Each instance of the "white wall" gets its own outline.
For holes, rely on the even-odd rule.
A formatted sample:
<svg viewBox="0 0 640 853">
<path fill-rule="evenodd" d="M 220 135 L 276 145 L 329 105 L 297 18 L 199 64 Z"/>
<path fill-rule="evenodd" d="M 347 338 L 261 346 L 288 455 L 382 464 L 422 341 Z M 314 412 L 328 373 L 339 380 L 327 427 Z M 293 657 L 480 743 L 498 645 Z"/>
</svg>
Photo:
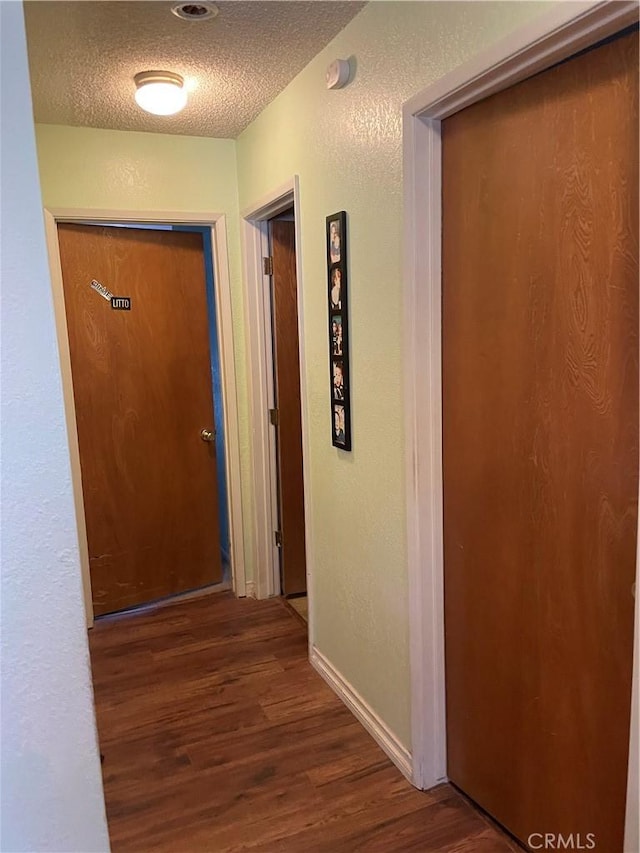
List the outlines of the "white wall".
<svg viewBox="0 0 640 853">
<path fill-rule="evenodd" d="M 4 851 L 83 851 L 104 851 L 109 849 L 96 735 L 63 402 L 37 168 L 23 20 L 22 3 L 2 2 L 0 6 L 1 25 L 2 307 L 2 531 L 1 623 L 2 637 L 2 772 L 0 848 Z"/>
</svg>

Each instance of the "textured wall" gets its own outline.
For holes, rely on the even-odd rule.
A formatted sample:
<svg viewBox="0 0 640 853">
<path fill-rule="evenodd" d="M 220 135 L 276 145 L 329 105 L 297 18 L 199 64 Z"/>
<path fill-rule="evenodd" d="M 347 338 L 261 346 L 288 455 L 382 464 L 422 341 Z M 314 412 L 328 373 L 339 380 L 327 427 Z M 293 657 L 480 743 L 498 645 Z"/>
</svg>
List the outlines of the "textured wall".
<svg viewBox="0 0 640 853">
<path fill-rule="evenodd" d="M 547 4 L 474 2 L 371 2 L 238 138 L 238 165 L 241 210 L 297 172 L 300 178 L 306 364 L 309 413 L 314 590 L 313 608 L 318 648 L 363 696 L 406 746 L 410 745 L 410 703 L 405 515 L 402 347 L 402 250 L 401 105 L 405 100 L 490 43 L 547 8 Z M 324 216 L 343 208 L 349 215 L 350 315 L 353 452 L 347 455 L 331 447 L 328 374 L 327 313 L 324 252 Z M 326 91 L 324 69 L 336 58 L 353 58 L 355 80 L 343 90 Z"/>
<path fill-rule="evenodd" d="M 103 851 L 109 849 L 96 735 L 63 402 L 38 179 L 21 3 L 1 3 L 2 157 L 2 721 L 2 783 L 0 848 L 5 851 Z"/>
<path fill-rule="evenodd" d="M 235 142 L 231 140 L 43 125 L 36 125 L 36 132 L 42 193 L 45 206 L 153 211 L 159 210 L 226 213 L 231 278 L 234 343 L 239 413 L 243 506 L 248 518 L 251 510 L 252 485 L 249 464 L 248 427 L 248 403 L 241 276 Z M 251 525 L 246 524 L 244 540 L 248 580 L 253 576 L 253 546 Z"/>
</svg>

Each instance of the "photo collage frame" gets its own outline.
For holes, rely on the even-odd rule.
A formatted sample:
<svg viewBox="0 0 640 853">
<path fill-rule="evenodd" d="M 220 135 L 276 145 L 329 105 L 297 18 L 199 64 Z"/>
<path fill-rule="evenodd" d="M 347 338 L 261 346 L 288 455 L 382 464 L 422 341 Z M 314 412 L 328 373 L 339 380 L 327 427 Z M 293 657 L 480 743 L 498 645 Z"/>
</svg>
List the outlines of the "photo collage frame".
<svg viewBox="0 0 640 853">
<path fill-rule="evenodd" d="M 331 412 L 332 445 L 340 449 L 351 451 L 351 423 L 349 369 L 348 294 L 346 212 L 341 211 L 326 217 L 329 325 Z"/>
</svg>

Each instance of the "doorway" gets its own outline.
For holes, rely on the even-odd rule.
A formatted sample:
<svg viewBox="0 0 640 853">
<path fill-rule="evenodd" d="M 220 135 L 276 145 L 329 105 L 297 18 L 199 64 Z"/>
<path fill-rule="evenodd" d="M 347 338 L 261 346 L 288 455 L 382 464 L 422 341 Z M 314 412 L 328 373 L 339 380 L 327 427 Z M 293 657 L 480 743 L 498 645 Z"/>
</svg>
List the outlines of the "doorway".
<svg viewBox="0 0 640 853">
<path fill-rule="evenodd" d="M 552 10 L 539 21 L 526 27 L 474 62 L 452 73 L 415 98 L 405 108 L 406 147 L 405 170 L 408 219 L 407 232 L 408 239 L 407 268 L 409 285 L 407 291 L 407 331 L 409 340 L 407 364 L 409 372 L 407 387 L 408 431 L 408 472 L 409 494 L 415 503 L 410 512 L 409 538 L 410 542 L 410 576 L 411 594 L 418 602 L 411 614 L 413 703 L 414 719 L 413 737 L 415 761 L 414 774 L 417 783 L 422 787 L 429 787 L 449 774 L 446 758 L 445 718 L 451 713 L 451 702 L 445 710 L 444 691 L 445 674 L 444 645 L 444 594 L 452 587 L 443 565 L 443 532 L 445 549 L 448 540 L 446 524 L 455 523 L 456 517 L 447 499 L 443 530 L 442 491 L 442 476 L 441 339 L 442 326 L 441 303 L 441 199 L 446 213 L 446 198 L 441 183 L 445 178 L 442 167 L 443 125 L 450 116 L 463 119 L 467 108 L 480 103 L 494 93 L 502 91 L 563 60 L 569 60 L 566 65 L 571 66 L 570 57 L 587 47 L 612 36 L 626 26 L 637 21 L 638 9 L 625 4 L 603 4 L 579 13 L 566 8 Z M 605 535 L 606 547 L 597 556 L 598 562 L 604 553 L 608 558 L 622 535 L 625 541 L 624 571 L 613 579 L 610 571 L 598 580 L 614 581 L 605 594 L 609 601 L 624 593 L 626 599 L 617 599 L 625 614 L 622 620 L 626 626 L 620 635 L 623 641 L 619 647 L 611 646 L 618 662 L 615 666 L 617 683 L 616 696 L 611 698 L 614 704 L 619 705 L 621 683 L 627 682 L 627 698 L 622 703 L 626 708 L 622 714 L 610 714 L 605 725 L 606 732 L 616 727 L 616 739 L 623 738 L 627 753 L 629 740 L 628 719 L 628 689 L 631 676 L 629 635 L 633 636 L 633 619 L 632 582 L 636 573 L 635 544 L 637 538 L 636 511 L 637 490 L 633 495 L 627 478 L 624 499 L 620 504 L 614 501 L 616 508 L 610 520 L 618 519 L 615 536 Z M 637 306 L 637 277 L 636 292 L 604 295 L 603 302 L 606 306 L 608 299 L 621 298 L 629 310 L 612 309 L 606 316 L 607 320 L 598 331 L 608 334 L 611 328 L 609 321 L 626 323 L 622 340 L 616 340 L 612 352 L 621 346 L 637 347 Z M 624 822 L 624 793 L 620 796 L 620 777 L 625 775 L 618 765 L 616 772 L 616 827 L 613 834 L 600 822 L 602 834 L 601 849 L 617 849 Z M 627 399 L 633 414 L 629 419 L 619 412 L 624 424 L 616 438 L 617 446 L 624 435 L 630 441 L 629 448 L 637 454 L 637 408 Z M 637 214 L 637 204 L 630 200 L 628 206 L 621 200 L 626 193 L 637 191 L 637 160 L 630 167 L 636 170 L 635 180 L 623 181 L 620 190 L 612 194 L 620 200 L 622 216 Z M 482 347 L 474 346 L 465 349 L 469 369 L 481 368 L 481 363 L 495 342 L 487 335 Z M 637 353 L 629 359 L 623 358 L 625 365 L 624 374 L 628 381 L 625 392 L 637 395 Z M 517 297 L 517 290 L 507 293 L 499 309 L 494 308 L 490 326 L 485 322 L 486 332 L 507 315 L 509 307 L 513 307 Z M 558 292 L 559 307 L 566 311 L 567 305 L 585 309 L 589 322 L 593 322 L 593 303 L 595 291 L 587 289 L 585 303 L 567 300 L 565 305 Z M 637 823 L 637 803 L 628 798 L 626 824 L 627 840 L 625 849 L 635 849 L 628 844 Z M 621 460 L 626 458 L 623 451 L 609 475 L 621 474 L 620 484 L 628 476 L 637 483 L 637 457 L 635 464 L 631 453 L 631 471 L 625 475 L 621 467 Z M 464 234 L 459 237 L 457 247 L 460 262 L 464 261 L 467 240 L 472 246 L 475 236 L 471 222 Z M 478 486 L 477 510 L 480 515 L 486 511 L 481 494 L 482 484 L 492 480 L 496 473 L 489 464 Z M 550 305 L 538 301 L 536 314 L 543 327 L 555 316 Z M 614 218 L 595 231 L 591 231 L 588 243 L 612 232 L 626 234 L 625 227 L 620 230 L 610 227 Z M 573 616 L 580 610 L 579 604 L 589 592 L 585 577 L 581 585 L 574 589 Z M 574 170 L 567 170 L 564 175 L 578 180 L 574 187 L 581 185 L 578 179 L 585 166 L 584 161 L 577 157 Z M 506 241 L 502 248 L 503 265 L 509 265 L 516 241 Z M 530 676 L 540 662 L 543 649 L 538 648 L 538 654 L 522 668 Z M 614 251 L 618 266 L 587 280 L 591 289 L 595 280 L 601 282 L 620 265 L 620 255 Z M 593 657 L 594 647 L 588 639 L 590 632 L 584 636 L 583 661 Z M 481 601 L 470 602 L 471 609 L 483 603 L 487 612 L 493 612 L 491 598 L 483 595 Z M 493 678 L 499 677 L 503 671 L 503 660 L 496 651 Z M 623 263 L 637 264 L 637 242 L 634 253 L 622 252 Z M 477 267 L 478 276 L 491 265 L 488 256 L 483 253 Z M 600 761 L 598 768 L 589 775 L 601 783 L 603 766 L 610 763 L 608 755 L 606 762 Z M 522 814 L 537 801 L 533 796 L 522 796 L 521 801 Z M 518 583 L 509 576 L 504 579 L 506 587 L 499 593 L 507 595 Z M 586 525 L 577 522 L 570 525 L 573 533 L 580 535 Z M 633 133 L 633 117 L 625 116 L 622 123 Z M 620 388 L 621 378 L 616 373 L 611 378 L 612 388 Z M 573 331 L 578 336 L 586 331 L 582 319 Z M 567 239 L 569 233 L 566 229 L 558 231 L 558 242 Z M 541 418 L 540 425 L 543 437 L 550 419 Z M 593 499 L 593 491 L 584 491 L 585 506 Z M 507 372 L 513 369 L 507 357 L 500 368 Z M 521 158 L 520 167 L 525 168 L 533 157 L 532 151 L 530 157 Z M 637 81 L 632 86 L 620 86 L 628 94 L 637 89 Z M 489 776 L 497 760 L 495 756 L 484 772 Z M 514 435 L 504 447 L 505 455 L 511 452 Z M 631 537 L 634 547 L 630 556 L 628 519 L 631 523 Z M 556 592 L 566 597 L 566 584 L 562 583 Z M 601 736 L 597 725 L 591 728 L 590 736 Z M 540 278 L 529 282 L 531 288 L 541 287 Z M 592 342 L 599 354 L 600 339 L 595 335 Z M 525 618 L 520 626 L 523 634 L 530 628 Z M 493 158 L 500 157 L 500 149 L 497 145 L 492 151 Z M 508 697 L 510 708 L 517 701 L 518 695 Z M 560 192 L 552 196 L 559 201 L 568 198 Z M 598 804 L 593 813 L 602 817 L 603 809 Z M 447 628 L 447 665 L 449 665 L 449 633 Z M 504 559 L 504 549 L 496 551 L 496 558 Z M 505 774 L 496 768 L 495 775 L 499 781 Z M 583 725 L 587 720 L 580 712 L 578 724 Z M 596 469 L 587 466 L 584 473 L 594 474 Z M 535 519 L 544 522 L 550 519 L 543 514 Z M 568 650 L 560 645 L 558 650 L 564 656 Z M 471 706 L 467 709 L 471 715 L 479 708 Z M 467 554 L 467 560 L 473 560 L 473 549 Z M 520 192 L 524 205 L 529 196 Z M 581 233 L 572 232 L 580 244 Z M 483 445 L 477 448 L 479 458 L 484 450 Z M 630 227 L 629 234 L 637 234 L 637 228 Z M 599 168 L 595 170 L 599 180 L 603 174 Z M 575 637 L 567 644 L 575 649 Z M 484 310 L 483 300 L 479 298 L 479 309 Z M 518 783 L 531 781 L 517 776 Z M 598 292 L 594 301 L 602 300 L 602 294 Z M 563 326 L 559 325 L 556 331 L 562 336 Z M 565 788 L 573 797 L 576 789 Z M 500 539 L 500 546 L 507 546 L 506 540 Z M 570 449 L 564 462 L 572 458 Z M 484 191 L 478 197 L 487 201 Z M 537 456 L 538 461 L 544 463 L 547 459 Z M 636 612 L 635 631 L 639 631 Z M 637 141 L 633 155 L 637 158 Z M 553 471 L 556 476 L 559 470 L 554 465 Z M 503 627 L 497 618 L 497 629 Z M 573 805 L 581 807 L 574 797 Z M 471 468 L 469 481 L 474 481 Z M 560 140 L 557 133 L 550 138 Z M 523 418 L 528 409 L 522 407 Z M 574 91 L 584 83 L 580 80 Z M 583 478 L 585 489 L 589 480 Z M 514 750 L 514 760 L 520 755 Z M 486 295 L 490 301 L 491 288 Z M 603 363 L 600 357 L 597 361 L 601 367 Z M 567 377 L 566 371 L 557 375 Z M 481 746 L 477 737 L 475 747 Z M 543 232 L 533 231 L 536 237 Z M 622 504 L 631 508 L 628 513 Z M 621 664 L 620 654 L 626 660 Z M 516 274 L 515 283 L 521 282 Z M 615 604 L 612 612 L 618 613 Z M 565 495 L 570 499 L 570 489 Z M 462 311 L 470 306 L 462 305 Z M 444 388 L 446 406 L 447 392 Z M 622 628 L 620 622 L 615 630 Z M 581 253 L 577 252 L 576 263 Z M 583 670 L 580 678 L 583 685 Z M 540 590 L 536 587 L 538 599 Z M 504 278 L 504 268 L 500 274 Z M 574 679 L 579 675 L 572 673 Z"/>
<path fill-rule="evenodd" d="M 257 557 L 258 569 L 254 594 L 259 598 L 282 594 L 295 609 L 307 615 L 306 600 L 310 593 L 308 502 L 308 454 L 306 446 L 306 389 L 304 383 L 303 308 L 301 277 L 298 180 L 294 178 L 291 183 L 281 187 L 242 213 L 249 353 L 252 382 L 254 491 L 257 505 Z"/>
<path fill-rule="evenodd" d="M 88 627 L 101 614 L 200 589 L 214 589 L 231 585 L 238 596 L 245 593 L 234 360 L 224 216 L 212 216 L 210 222 L 184 214 L 139 218 L 129 212 L 45 210 L 68 424 Z M 96 257 L 90 254 L 95 242 L 108 243 L 101 274 L 83 275 L 71 287 L 74 293 L 65 310 L 66 280 L 74 276 L 74 264 L 98 269 Z M 122 279 L 120 298 L 111 308 L 111 291 L 100 278 L 118 282 Z M 90 421 L 96 407 L 102 406 L 111 430 Z M 80 384 L 91 405 L 84 407 L 75 385 Z M 150 418 L 142 415 L 149 397 L 155 408 Z M 89 496 L 98 495 L 97 505 L 89 505 L 85 483 L 91 485 Z M 113 568 L 124 551 L 124 577 L 117 577 L 123 562 Z M 93 593 L 92 579 L 103 589 L 100 595 Z M 74 331 L 74 314 L 81 318 Z M 124 483 L 114 475 L 124 472 Z M 138 346 L 140 333 L 146 346 Z M 100 571 L 111 560 L 109 571 Z"/>
<path fill-rule="evenodd" d="M 536 845 L 538 835 L 591 838 L 597 850 L 623 850 L 631 694 L 638 481 L 638 37 L 635 29 L 450 116 L 442 125 L 443 191 L 443 442 L 445 615 L 448 777 L 525 844 Z"/>
</svg>

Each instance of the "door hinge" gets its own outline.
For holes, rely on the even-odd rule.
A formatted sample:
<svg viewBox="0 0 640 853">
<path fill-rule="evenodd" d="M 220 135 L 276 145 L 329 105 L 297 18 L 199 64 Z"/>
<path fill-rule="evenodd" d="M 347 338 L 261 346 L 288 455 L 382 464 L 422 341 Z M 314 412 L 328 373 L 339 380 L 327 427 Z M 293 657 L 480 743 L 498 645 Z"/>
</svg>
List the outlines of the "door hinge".
<svg viewBox="0 0 640 853">
<path fill-rule="evenodd" d="M 263 257 L 263 263 L 264 275 L 269 276 L 273 275 L 273 257 Z"/>
<path fill-rule="evenodd" d="M 277 426 L 279 422 L 279 410 L 276 408 L 269 408 L 269 419 L 272 426 Z"/>
<path fill-rule="evenodd" d="M 275 543 L 276 547 L 281 548 L 282 546 L 282 534 L 280 530 L 276 530 L 275 532 L 274 530 L 274 535 Z"/>
</svg>

